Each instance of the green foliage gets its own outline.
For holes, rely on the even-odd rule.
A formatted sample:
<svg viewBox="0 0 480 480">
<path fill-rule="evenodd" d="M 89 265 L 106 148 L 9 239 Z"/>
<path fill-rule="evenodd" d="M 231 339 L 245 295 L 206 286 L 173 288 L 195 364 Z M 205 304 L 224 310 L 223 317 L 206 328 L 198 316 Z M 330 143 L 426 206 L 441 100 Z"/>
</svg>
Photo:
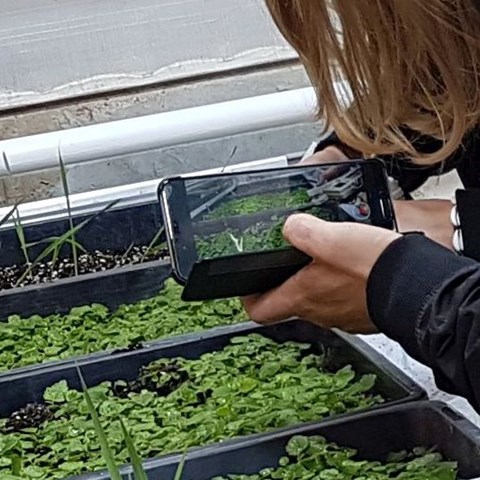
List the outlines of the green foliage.
<svg viewBox="0 0 480 480">
<path fill-rule="evenodd" d="M 205 354 L 198 359 L 164 359 L 153 363 L 141 372 L 139 380 L 144 376 L 159 381 L 162 388 L 167 383 L 171 385 L 170 391 L 160 394 L 152 388 L 120 397 L 115 395 L 116 389 L 108 382 L 88 390 L 92 404 L 96 405 L 99 419 L 117 464 L 125 463 L 129 457 L 119 417 L 128 419 L 129 431 L 139 455 L 144 458 L 176 452 L 184 452 L 191 448 L 239 436 L 262 432 L 349 411 L 371 407 L 382 400 L 371 393 L 375 382 L 375 376 L 358 377 L 349 366 L 334 373 L 325 368 L 325 358 L 307 353 L 311 346 L 289 342 L 280 344 L 257 334 L 233 339 L 230 345 L 221 350 Z M 0 436 L 0 476 L 12 473 L 12 455 L 21 456 L 23 465 L 22 479 L 57 479 L 87 471 L 94 471 L 105 467 L 99 442 L 84 394 L 70 389 L 64 381 L 45 390 L 44 398 L 53 414 L 53 419 L 46 422 L 42 426 Z M 177 365 L 183 375 L 181 382 L 168 383 L 162 377 L 170 374 L 165 366 L 170 363 Z M 2 419 L 0 429 L 6 424 Z"/>
<path fill-rule="evenodd" d="M 238 229 L 227 229 L 219 233 L 212 234 L 207 236 L 195 236 L 195 242 L 198 256 L 203 259 L 214 258 L 221 256 L 234 255 L 240 253 L 257 252 L 281 249 L 290 246 L 283 236 L 283 227 L 287 217 L 274 215 L 269 222 L 258 222 L 242 230 Z M 320 207 L 312 207 L 305 212 L 325 220 L 333 220 L 333 214 L 327 209 Z"/>
<path fill-rule="evenodd" d="M 228 229 L 218 234 L 215 234 L 205 237 L 195 236 L 196 246 L 198 256 L 205 259 L 241 253 L 274 250 L 289 246 L 282 234 L 284 220 L 280 221 L 276 221 L 273 225 L 270 223 L 260 222 L 242 231 L 238 230 Z"/>
<path fill-rule="evenodd" d="M 271 209 L 294 208 L 310 203 L 311 200 L 306 189 L 299 189 L 293 192 L 288 191 L 284 192 L 278 192 L 261 194 L 227 200 L 216 207 L 209 213 L 203 216 L 203 220 L 212 219 L 216 219 L 238 215 L 252 214 Z"/>
<path fill-rule="evenodd" d="M 15 214 L 13 218 L 16 234 L 22 251 L 27 269 L 30 269 L 31 263 L 28 251 L 28 245 L 25 236 L 25 232 L 18 209 L 16 206 L 15 210 Z M 31 276 L 31 271 L 29 271 L 29 275 Z"/>
<path fill-rule="evenodd" d="M 293 437 L 287 447 L 287 456 L 281 459 L 277 468 L 268 468 L 256 475 L 230 475 L 225 478 L 217 478 L 212 480 L 271 480 L 275 479 L 296 480 L 419 480 L 455 480 L 457 476 L 457 465 L 452 462 L 444 462 L 439 454 L 418 450 L 412 455 L 401 454 L 397 459 L 382 463 L 357 459 L 357 454 L 355 450 L 339 447 L 334 444 L 328 444 L 323 437 Z"/>
<path fill-rule="evenodd" d="M 34 261 L 29 264 L 28 267 L 23 274 L 17 281 L 16 286 L 20 286 L 26 277 L 31 275 L 38 264 L 45 260 L 51 259 L 54 267 L 59 258 L 61 251 L 64 246 L 69 245 L 75 253 L 80 250 L 85 253 L 86 251 L 81 244 L 76 241 L 76 234 L 96 218 L 112 208 L 119 201 L 117 200 L 110 203 L 101 210 L 77 225 L 74 226 L 66 232 L 59 236 L 48 237 L 37 242 L 27 244 L 27 248 L 42 244 L 48 244 L 45 248 Z"/>
<path fill-rule="evenodd" d="M 82 375 L 80 369 L 77 367 L 80 378 L 85 401 L 93 423 L 93 427 L 100 445 L 101 452 L 102 456 L 105 461 L 111 480 L 122 480 L 122 477 L 115 462 L 113 453 L 109 446 L 107 435 L 101 424 L 99 417 Z M 122 432 L 125 436 L 126 431 L 123 423 L 121 421 Z"/>
<path fill-rule="evenodd" d="M 0 323 L 0 371 L 36 364 L 109 349 L 125 348 L 131 344 L 159 339 L 165 337 L 209 329 L 217 326 L 237 323 L 246 320 L 239 300 L 234 300 L 186 303 L 181 300 L 181 288 L 170 279 L 163 290 L 156 297 L 133 304 L 122 306 L 112 313 L 107 307 L 100 305 L 84 306 L 72 309 L 68 315 L 35 316 L 25 319 L 15 316 L 9 317 L 8 322 Z"/>
<path fill-rule="evenodd" d="M 71 246 L 74 268 L 75 276 L 78 276 L 78 258 L 77 245 L 79 245 L 75 238 L 75 228 L 72 213 L 70 197 L 70 191 L 68 183 L 67 171 L 65 166 L 61 152 L 60 145 L 58 147 L 58 157 L 61 177 L 66 203 L 68 216 L 70 236 L 68 242 Z"/>
</svg>

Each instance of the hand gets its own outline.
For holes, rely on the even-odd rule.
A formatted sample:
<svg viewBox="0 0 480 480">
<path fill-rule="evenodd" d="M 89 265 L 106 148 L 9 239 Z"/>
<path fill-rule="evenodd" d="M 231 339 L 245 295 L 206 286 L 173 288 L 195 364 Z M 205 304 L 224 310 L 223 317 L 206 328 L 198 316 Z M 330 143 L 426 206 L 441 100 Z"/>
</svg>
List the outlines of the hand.
<svg viewBox="0 0 480 480">
<path fill-rule="evenodd" d="M 331 146 L 332 147 L 328 147 L 321 151 L 316 153 L 310 157 L 305 159 L 300 162 L 301 165 L 312 165 L 334 163 L 348 161 L 349 159 L 342 151 L 335 147 Z"/>
<path fill-rule="evenodd" d="M 450 220 L 450 215 L 452 206 L 450 201 L 443 200 L 417 200 L 413 201 L 395 201 L 395 211 L 400 231 L 403 232 L 415 231 L 422 232 L 429 238 L 446 247 L 453 250 L 453 227 Z M 349 158 L 336 147 L 329 147 L 324 150 L 315 154 L 300 163 L 310 165 L 340 162 L 349 160 Z"/>
<path fill-rule="evenodd" d="M 400 232 L 417 231 L 424 232 L 426 236 L 449 249 L 453 250 L 453 227 L 451 223 L 450 216 L 452 206 L 451 202 L 444 200 L 417 200 L 413 201 L 399 201 L 395 202 L 395 210 Z"/>
<path fill-rule="evenodd" d="M 284 231 L 285 238 L 294 246 L 313 258 L 313 262 L 276 289 L 264 294 L 248 297 L 242 301 L 251 319 L 259 323 L 268 324 L 294 317 L 305 319 L 325 328 L 338 328 L 351 333 L 374 333 L 376 329 L 369 317 L 366 299 L 367 280 L 374 265 L 384 250 L 401 235 L 385 229 L 358 224 L 340 223 L 329 223 L 309 215 L 301 214 L 290 217 L 285 224 Z"/>
</svg>

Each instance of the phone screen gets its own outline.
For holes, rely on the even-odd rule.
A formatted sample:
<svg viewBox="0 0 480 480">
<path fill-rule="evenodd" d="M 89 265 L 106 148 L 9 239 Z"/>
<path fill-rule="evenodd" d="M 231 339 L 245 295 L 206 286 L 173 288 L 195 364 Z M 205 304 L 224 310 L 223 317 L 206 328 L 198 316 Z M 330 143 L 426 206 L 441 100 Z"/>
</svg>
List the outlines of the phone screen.
<svg viewBox="0 0 480 480">
<path fill-rule="evenodd" d="M 386 177 L 380 162 L 350 162 L 341 164 L 283 168 L 275 170 L 171 179 L 163 186 L 163 211 L 169 216 L 171 249 L 175 252 L 177 267 L 185 276 L 195 261 L 249 253 L 271 251 L 290 247 L 283 237 L 282 231 L 286 218 L 295 213 L 303 212 L 333 222 L 355 222 L 393 228 L 393 212 L 391 208 Z"/>
</svg>

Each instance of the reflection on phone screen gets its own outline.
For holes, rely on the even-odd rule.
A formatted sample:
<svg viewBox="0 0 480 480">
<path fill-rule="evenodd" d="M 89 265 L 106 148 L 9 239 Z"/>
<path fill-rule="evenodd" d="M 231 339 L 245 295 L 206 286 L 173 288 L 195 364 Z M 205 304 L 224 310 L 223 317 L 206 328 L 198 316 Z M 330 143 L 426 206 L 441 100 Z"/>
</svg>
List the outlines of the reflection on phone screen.
<svg viewBox="0 0 480 480">
<path fill-rule="evenodd" d="M 266 172 L 250 173 L 242 175 L 199 178 L 185 181 L 188 205 L 197 254 L 200 259 L 209 259 L 234 254 L 275 250 L 289 246 L 283 237 L 282 231 L 286 218 L 294 213 L 303 212 L 328 221 L 372 223 L 368 195 L 364 188 L 363 171 L 359 163 L 330 166 L 314 166 L 275 172 L 275 176 Z"/>
</svg>

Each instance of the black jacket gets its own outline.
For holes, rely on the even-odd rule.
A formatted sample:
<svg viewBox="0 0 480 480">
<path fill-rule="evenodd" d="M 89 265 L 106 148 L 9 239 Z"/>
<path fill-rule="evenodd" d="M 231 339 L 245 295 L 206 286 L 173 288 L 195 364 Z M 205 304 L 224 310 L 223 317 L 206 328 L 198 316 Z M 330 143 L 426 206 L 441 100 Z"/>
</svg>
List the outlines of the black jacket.
<svg viewBox="0 0 480 480">
<path fill-rule="evenodd" d="M 392 244 L 379 259 L 370 276 L 367 289 L 368 307 L 372 319 L 379 329 L 392 339 L 398 341 L 411 356 L 432 368 L 439 388 L 467 398 L 475 409 L 480 412 L 480 263 L 457 255 L 420 235 L 407 235 Z M 428 177 L 453 168 L 457 169 L 466 188 L 480 188 L 480 128 L 466 139 L 463 147 L 444 165 L 427 168 L 420 168 L 410 165 L 407 160 L 391 157 L 385 157 L 391 175 L 397 178 L 405 191 L 409 192 L 423 184 Z M 423 139 L 422 150 L 427 151 L 438 147 L 435 141 Z M 337 144 L 338 140 L 334 136 L 320 144 L 319 148 L 332 144 Z"/>
</svg>

